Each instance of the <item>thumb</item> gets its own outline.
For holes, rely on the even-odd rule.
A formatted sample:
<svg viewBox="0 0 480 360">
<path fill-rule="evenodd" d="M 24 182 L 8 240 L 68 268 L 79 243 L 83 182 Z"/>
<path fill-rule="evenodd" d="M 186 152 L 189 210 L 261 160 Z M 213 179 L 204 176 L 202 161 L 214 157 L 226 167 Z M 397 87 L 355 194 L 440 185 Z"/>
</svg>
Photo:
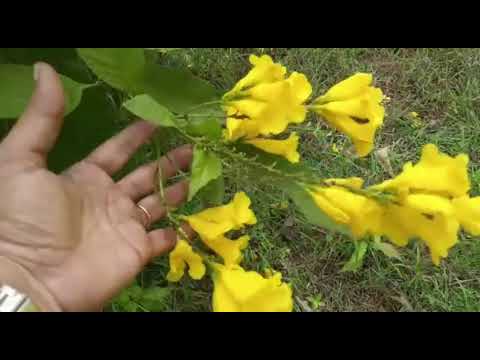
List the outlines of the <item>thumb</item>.
<svg viewBox="0 0 480 360">
<path fill-rule="evenodd" d="M 19 119 L 5 140 L 4 145 L 15 151 L 40 153 L 44 157 L 54 145 L 62 127 L 65 100 L 64 91 L 60 77 L 50 65 L 41 62 L 35 64 L 33 76 L 36 84 L 33 94 L 25 111 Z"/>
</svg>

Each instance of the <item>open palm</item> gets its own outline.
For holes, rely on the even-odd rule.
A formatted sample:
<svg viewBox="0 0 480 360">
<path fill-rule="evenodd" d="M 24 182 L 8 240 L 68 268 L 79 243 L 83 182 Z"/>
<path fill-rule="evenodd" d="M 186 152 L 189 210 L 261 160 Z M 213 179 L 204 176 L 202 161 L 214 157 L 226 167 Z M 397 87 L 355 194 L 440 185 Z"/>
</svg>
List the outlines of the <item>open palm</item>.
<svg viewBox="0 0 480 360">
<path fill-rule="evenodd" d="M 62 125 L 64 98 L 61 82 L 53 69 L 44 63 L 39 65 L 37 75 L 37 86 L 28 108 L 4 141 L 0 145 L 0 200 L 0 257 L 19 265 L 53 297 L 61 309 L 77 311 L 101 309 L 102 305 L 130 282 L 153 257 L 164 253 L 174 246 L 177 234 L 171 228 L 149 231 L 145 228 L 146 222 L 158 220 L 165 215 L 165 210 L 154 190 L 155 175 L 159 165 L 165 177 L 173 176 L 179 168 L 187 169 L 191 160 L 191 149 L 187 146 L 176 149 L 159 161 L 139 168 L 116 183 L 110 177 L 123 167 L 131 156 L 155 131 L 153 126 L 143 121 L 135 123 L 95 150 L 85 159 L 58 176 L 46 169 L 46 156 L 54 144 Z M 184 181 L 168 187 L 165 194 L 165 202 L 175 207 L 185 199 L 188 187 Z M 145 208 L 151 216 L 150 220 L 137 204 Z"/>
</svg>

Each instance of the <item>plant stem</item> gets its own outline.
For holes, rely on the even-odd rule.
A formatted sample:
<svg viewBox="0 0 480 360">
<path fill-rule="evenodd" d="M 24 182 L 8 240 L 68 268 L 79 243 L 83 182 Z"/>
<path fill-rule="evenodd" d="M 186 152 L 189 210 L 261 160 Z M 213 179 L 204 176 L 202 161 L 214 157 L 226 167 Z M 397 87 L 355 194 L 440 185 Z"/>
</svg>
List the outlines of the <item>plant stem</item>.
<svg viewBox="0 0 480 360">
<path fill-rule="evenodd" d="M 214 101 L 208 102 L 200 104 L 191 108 L 187 111 L 186 110 L 185 114 L 188 114 L 192 112 L 192 111 L 202 107 L 210 105 L 219 104 L 223 103 L 223 100 L 216 100 Z"/>
</svg>

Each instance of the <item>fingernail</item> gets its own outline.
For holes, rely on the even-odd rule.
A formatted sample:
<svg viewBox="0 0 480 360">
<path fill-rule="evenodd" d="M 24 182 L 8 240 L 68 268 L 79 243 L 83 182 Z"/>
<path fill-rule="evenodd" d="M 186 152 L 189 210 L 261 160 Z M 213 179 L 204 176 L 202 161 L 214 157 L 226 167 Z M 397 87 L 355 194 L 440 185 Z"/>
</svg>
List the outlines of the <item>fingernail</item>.
<svg viewBox="0 0 480 360">
<path fill-rule="evenodd" d="M 41 64 L 39 63 L 35 63 L 34 66 L 33 77 L 35 81 L 38 81 L 41 69 Z"/>
</svg>

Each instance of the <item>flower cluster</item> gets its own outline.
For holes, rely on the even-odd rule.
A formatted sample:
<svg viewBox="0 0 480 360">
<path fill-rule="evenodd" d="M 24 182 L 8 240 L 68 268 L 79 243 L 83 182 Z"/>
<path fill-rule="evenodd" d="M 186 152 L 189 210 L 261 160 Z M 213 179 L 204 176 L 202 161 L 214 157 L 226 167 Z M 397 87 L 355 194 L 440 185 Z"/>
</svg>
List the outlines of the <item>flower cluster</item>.
<svg viewBox="0 0 480 360">
<path fill-rule="evenodd" d="M 355 241 L 370 236 L 384 236 L 398 246 L 404 246 L 417 237 L 428 246 L 433 263 L 438 265 L 458 241 L 458 232 L 462 229 L 473 235 L 480 235 L 480 197 L 469 197 L 470 183 L 468 175 L 468 156 L 463 154 L 453 157 L 440 152 L 434 144 L 424 146 L 419 163 L 407 163 L 397 177 L 366 188 L 362 178 L 328 179 L 302 178 L 294 172 L 287 178 L 302 190 L 309 203 L 309 211 L 320 210 L 335 222 L 348 229 Z M 227 147 L 238 142 L 249 144 L 265 152 L 284 157 L 292 163 L 299 163 L 299 136 L 294 132 L 284 139 L 290 125 L 304 122 L 309 110 L 318 114 L 331 126 L 349 136 L 359 157 L 365 157 L 373 150 L 376 132 L 383 124 L 385 110 L 382 103 L 385 98 L 381 89 L 374 87 L 372 74 L 357 73 L 333 86 L 323 95 L 308 103 L 313 88 L 304 74 L 294 72 L 287 76 L 287 69 L 266 55 L 260 57 L 250 55 L 252 70 L 222 97 L 221 104 L 226 119 L 223 135 Z M 257 223 L 256 216 L 250 208 L 251 202 L 246 193 L 238 192 L 230 203 L 191 215 L 182 217 L 198 235 L 204 245 L 222 259 L 222 264 L 194 249 L 186 240 L 180 240 L 170 255 L 170 271 L 167 277 L 170 282 L 180 281 L 187 267 L 191 279 L 200 280 L 207 272 L 207 266 L 214 282 L 213 311 L 293 311 L 292 291 L 289 285 L 282 282 L 280 273 L 270 272 L 265 277 L 254 271 L 246 271 L 240 264 L 250 240 L 248 235 L 232 238 L 231 233 Z M 275 176 L 283 171 L 276 169 Z"/>
<path fill-rule="evenodd" d="M 299 137 L 294 131 L 287 139 L 281 140 L 266 137 L 283 133 L 290 124 L 298 124 L 305 121 L 308 110 L 312 110 L 323 117 L 329 124 L 348 135 L 352 140 L 359 156 L 366 156 L 372 149 L 376 130 L 383 124 L 384 110 L 382 105 L 383 95 L 380 89 L 371 86 L 372 74 L 358 73 L 334 86 L 324 95 L 319 97 L 309 105 L 305 104 L 312 94 L 312 87 L 305 75 L 295 72 L 286 77 L 287 69 L 274 61 L 267 55 L 260 56 L 250 55 L 250 62 L 253 66 L 249 73 L 223 96 L 223 107 L 227 115 L 226 126 L 224 136 L 227 141 L 241 140 L 266 152 L 282 156 L 294 164 L 300 161 L 298 150 Z"/>
<path fill-rule="evenodd" d="M 468 194 L 470 187 L 468 175 L 468 157 L 463 154 L 453 157 L 441 153 L 434 144 L 428 144 L 423 149 L 421 159 L 417 164 L 407 163 L 397 177 L 367 188 L 360 192 L 363 182 L 360 178 L 326 180 L 326 186 L 314 186 L 309 188 L 316 203 L 326 214 L 337 222 L 348 226 L 354 236 L 360 238 L 369 235 L 385 236 L 398 246 L 405 246 L 412 238 L 418 238 L 425 242 L 429 248 L 433 262 L 438 265 L 441 258 L 448 256 L 448 250 L 458 242 L 458 232 L 461 227 L 473 235 L 480 235 L 480 197 L 470 198 Z M 374 198 L 373 194 L 384 194 L 384 202 Z"/>
<path fill-rule="evenodd" d="M 293 305 L 291 288 L 281 281 L 281 274 L 277 273 L 269 274 L 271 276 L 264 277 L 253 271 L 245 271 L 240 265 L 242 258 L 242 251 L 248 246 L 249 236 L 245 235 L 235 239 L 229 239 L 226 235 L 229 231 L 242 229 L 247 225 L 253 225 L 257 221 L 254 213 L 250 208 L 251 201 L 245 193 L 241 192 L 235 195 L 233 201 L 225 205 L 204 210 L 196 214 L 183 217 L 196 232 L 205 246 L 206 246 L 223 259 L 223 264 L 209 261 L 206 257 L 195 252 L 185 239 L 179 240 L 175 248 L 170 254 L 170 271 L 167 276 L 168 281 L 177 282 L 183 277 L 187 264 L 191 278 L 197 280 L 203 278 L 206 268 L 204 263 L 210 265 L 214 282 L 213 305 L 213 310 L 217 312 L 246 311 L 250 312 L 263 311 L 292 311 Z"/>
<path fill-rule="evenodd" d="M 312 109 L 323 117 L 329 124 L 350 137 L 359 156 L 366 156 L 373 150 L 375 134 L 378 128 L 382 126 L 385 113 L 384 107 L 381 104 L 384 97 L 381 89 L 377 88 L 371 86 L 373 79 L 372 74 L 358 73 L 332 87 L 325 95 L 321 96 L 314 101 L 312 105 Z"/>
</svg>

